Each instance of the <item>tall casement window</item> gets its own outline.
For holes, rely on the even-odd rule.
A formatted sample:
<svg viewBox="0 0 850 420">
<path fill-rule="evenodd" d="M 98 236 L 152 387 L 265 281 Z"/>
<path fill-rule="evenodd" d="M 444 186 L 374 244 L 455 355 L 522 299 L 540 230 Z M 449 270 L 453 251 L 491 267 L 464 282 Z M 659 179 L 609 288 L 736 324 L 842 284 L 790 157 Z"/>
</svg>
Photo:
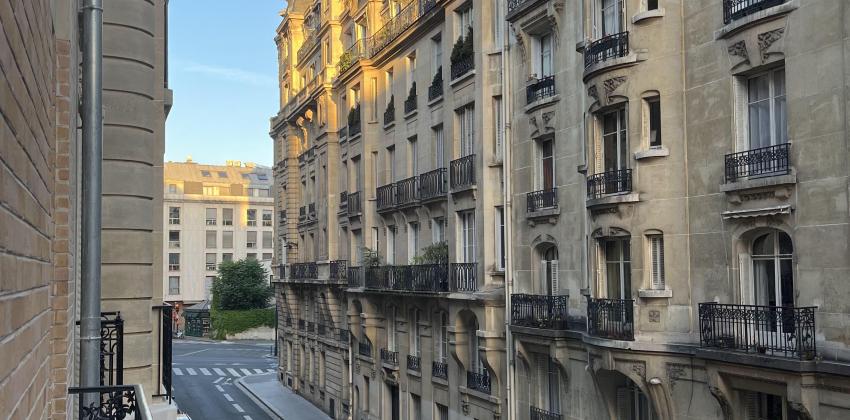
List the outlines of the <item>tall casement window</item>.
<svg viewBox="0 0 850 420">
<path fill-rule="evenodd" d="M 408 139 L 408 157 L 410 172 L 409 176 L 416 176 L 419 172 L 419 152 L 418 148 L 417 137 L 413 136 Z"/>
<path fill-rule="evenodd" d="M 545 78 L 553 75 L 553 38 L 551 33 L 536 37 L 537 57 L 536 56 L 535 71 L 539 79 Z"/>
<path fill-rule="evenodd" d="M 603 37 L 623 32 L 625 29 L 625 20 L 624 15 L 625 11 L 624 0 L 596 0 L 600 11 L 598 15 L 598 21 L 594 22 L 597 26 L 597 37 Z"/>
<path fill-rule="evenodd" d="M 385 100 L 387 104 L 392 100 L 393 94 L 394 75 L 392 69 L 385 72 Z"/>
<path fill-rule="evenodd" d="M 495 243 L 496 247 L 497 265 L 497 271 L 504 271 L 506 264 L 505 229 L 505 216 L 504 208 L 498 205 L 495 209 L 495 235 L 496 239 Z"/>
<path fill-rule="evenodd" d="M 205 232 L 206 236 L 205 238 L 206 248 L 209 249 L 213 249 L 217 247 L 217 231 L 207 231 Z"/>
<path fill-rule="evenodd" d="M 746 391 L 742 390 L 740 392 L 743 403 L 743 417 L 747 420 L 752 420 L 771 419 L 782 420 L 796 418 L 796 416 L 789 416 L 789 410 L 782 396 L 754 391 Z"/>
<path fill-rule="evenodd" d="M 646 125 L 648 140 L 648 144 L 650 148 L 658 148 L 662 146 L 661 125 L 661 103 L 659 97 L 656 96 L 645 99 L 646 121 Z"/>
<path fill-rule="evenodd" d="M 169 253 L 168 256 L 168 263 L 169 271 L 179 271 L 180 269 L 180 254 L 178 253 Z"/>
<path fill-rule="evenodd" d="M 478 373 L 482 372 L 483 366 L 479 352 L 480 352 L 480 344 L 478 334 L 479 325 L 474 315 L 467 326 L 468 330 L 467 332 L 469 347 L 469 355 L 470 361 L 469 370 Z"/>
<path fill-rule="evenodd" d="M 263 210 L 262 213 L 262 225 L 265 227 L 272 227 L 273 225 L 273 210 Z"/>
<path fill-rule="evenodd" d="M 605 172 L 614 171 L 627 168 L 629 155 L 627 133 L 626 111 L 625 107 L 620 109 L 605 113 L 601 117 L 602 133 L 601 156 L 597 157 L 601 159 L 601 169 Z"/>
<path fill-rule="evenodd" d="M 410 259 L 417 255 L 419 246 L 419 222 L 409 222 L 407 228 L 408 238 L 408 259 Z"/>
<path fill-rule="evenodd" d="M 386 258 L 387 264 L 391 265 L 395 263 L 395 248 L 396 230 L 396 226 L 387 226 L 386 229 L 386 244 L 387 248 L 386 253 Z"/>
<path fill-rule="evenodd" d="M 749 148 L 754 149 L 787 143 L 787 116 L 785 92 L 785 68 L 781 68 L 756 75 L 747 79 L 748 105 L 748 118 Z"/>
<path fill-rule="evenodd" d="M 168 294 L 171 295 L 179 295 L 180 293 L 180 277 L 178 276 L 169 276 L 169 290 Z"/>
<path fill-rule="evenodd" d="M 415 83 L 416 58 L 416 53 L 415 51 L 407 56 L 407 64 L 406 68 L 407 72 L 407 78 L 406 82 L 408 91 Z"/>
<path fill-rule="evenodd" d="M 602 262 L 602 267 L 600 267 L 604 272 L 606 297 L 610 299 L 631 299 L 631 278 L 630 255 L 630 240 L 627 238 L 609 238 L 601 240 Z"/>
<path fill-rule="evenodd" d="M 215 208 L 206 208 L 205 211 L 206 220 L 205 221 L 207 226 L 215 226 L 217 223 L 217 209 Z"/>
<path fill-rule="evenodd" d="M 180 240 L 180 231 L 172 230 L 173 231 L 169 231 L 169 248 L 180 248 L 181 245 Z"/>
<path fill-rule="evenodd" d="M 215 271 L 217 268 L 217 260 L 216 262 L 217 257 L 216 253 L 206 253 L 205 258 L 205 265 L 206 271 Z"/>
<path fill-rule="evenodd" d="M 437 347 L 436 349 L 437 361 L 443 363 L 448 363 L 449 352 L 448 347 L 449 339 L 448 334 L 449 320 L 449 316 L 447 312 L 439 312 L 439 327 L 437 332 L 438 338 L 436 341 Z"/>
<path fill-rule="evenodd" d="M 647 238 L 649 247 L 650 267 L 650 285 L 652 289 L 658 290 L 662 290 L 666 288 L 664 262 L 664 243 L 663 236 L 659 234 L 647 235 Z"/>
<path fill-rule="evenodd" d="M 552 245 L 543 248 L 540 253 L 540 257 L 539 276 L 543 292 L 551 296 L 559 295 L 560 291 L 559 278 L 559 270 L 558 251 L 556 247 Z"/>
<path fill-rule="evenodd" d="M 411 311 L 410 326 L 410 354 L 417 357 L 421 357 L 421 342 L 420 319 L 420 313 L 418 309 L 414 309 Z"/>
<path fill-rule="evenodd" d="M 445 151 L 444 136 L 443 125 L 438 125 L 440 126 L 433 127 L 432 132 L 433 144 L 434 148 L 433 161 L 433 168 L 437 169 L 445 167 L 444 164 L 445 160 Z"/>
<path fill-rule="evenodd" d="M 474 153 L 474 105 L 468 105 L 461 108 L 457 111 L 457 118 L 459 129 L 460 157 L 468 156 Z"/>
<path fill-rule="evenodd" d="M 432 243 L 436 243 L 443 242 L 446 240 L 445 236 L 446 222 L 445 218 L 440 217 L 432 219 Z"/>
<path fill-rule="evenodd" d="M 233 248 L 233 231 L 222 231 L 222 248 L 229 249 Z"/>
<path fill-rule="evenodd" d="M 627 385 L 616 388 L 617 419 L 640 420 L 657 420 L 657 416 L 650 402 L 647 397 L 635 383 L 629 380 Z"/>
<path fill-rule="evenodd" d="M 442 66 L 442 42 L 441 35 L 438 35 L 432 38 L 432 74 L 436 75 L 440 70 Z"/>
<path fill-rule="evenodd" d="M 222 225 L 225 226 L 232 226 L 233 224 L 233 209 L 231 208 L 223 208 L 222 211 Z"/>
<path fill-rule="evenodd" d="M 257 210 L 255 209 L 247 209 L 246 212 L 247 226 L 257 226 Z"/>
<path fill-rule="evenodd" d="M 744 293 L 753 297 L 751 302 L 744 302 L 750 304 L 772 306 L 794 306 L 793 252 L 793 245 L 790 236 L 785 232 L 774 230 L 757 236 L 753 241 L 751 254 L 752 264 L 752 293 Z"/>
<path fill-rule="evenodd" d="M 378 117 L 378 97 L 377 78 L 373 77 L 374 78 L 370 78 L 370 97 L 371 107 L 370 105 L 371 111 L 371 120 L 375 121 Z"/>
<path fill-rule="evenodd" d="M 528 390 L 532 393 L 529 397 L 529 401 L 532 401 L 534 406 L 553 413 L 560 413 L 559 395 L 560 385 L 558 369 L 554 361 L 548 354 L 534 353 L 534 376 L 535 383 Z"/>
<path fill-rule="evenodd" d="M 249 248 L 257 248 L 257 232 L 255 231 L 248 231 L 246 237 L 246 247 Z"/>
<path fill-rule="evenodd" d="M 550 138 L 538 142 L 538 153 L 540 161 L 539 167 L 540 169 L 537 181 L 538 181 L 538 188 L 544 190 L 552 190 L 555 186 L 554 152 L 554 141 Z"/>
<path fill-rule="evenodd" d="M 387 172 L 388 176 L 387 183 L 391 183 L 396 181 L 396 176 L 397 174 L 395 168 L 395 146 L 391 146 L 386 148 L 386 164 Z"/>
<path fill-rule="evenodd" d="M 458 236 L 460 240 L 460 251 L 458 256 L 461 263 L 471 263 L 476 261 L 475 220 L 475 214 L 473 209 L 469 211 L 464 211 L 457 213 L 460 220 L 459 227 L 460 231 Z"/>
<path fill-rule="evenodd" d="M 493 152 L 496 162 L 502 162 L 503 158 L 504 131 L 503 127 L 504 121 L 502 106 L 502 96 L 494 96 L 492 102 L 494 143 L 493 144 Z"/>
<path fill-rule="evenodd" d="M 387 324 L 387 349 L 391 351 L 397 351 L 397 307 L 391 306 L 390 308 L 389 306 L 386 320 Z"/>
<path fill-rule="evenodd" d="M 473 19 L 473 15 L 472 2 L 469 2 L 467 6 L 463 6 L 456 11 L 456 16 L 458 24 L 457 28 L 459 36 L 464 37 L 468 34 L 469 29 L 473 27 L 474 24 Z"/>
</svg>

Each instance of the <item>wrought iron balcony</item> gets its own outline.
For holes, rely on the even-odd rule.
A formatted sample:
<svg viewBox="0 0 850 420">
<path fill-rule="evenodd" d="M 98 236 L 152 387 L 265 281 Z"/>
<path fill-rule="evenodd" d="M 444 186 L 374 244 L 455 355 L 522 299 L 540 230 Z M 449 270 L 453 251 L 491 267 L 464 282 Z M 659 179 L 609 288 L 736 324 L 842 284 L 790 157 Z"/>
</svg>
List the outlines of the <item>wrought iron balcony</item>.
<svg viewBox="0 0 850 420">
<path fill-rule="evenodd" d="M 428 100 L 432 101 L 442 96 L 444 87 L 443 84 L 442 69 L 441 65 L 437 70 L 437 71 L 428 90 Z"/>
<path fill-rule="evenodd" d="M 124 321 L 119 312 L 101 312 L 100 331 L 101 338 L 100 345 L 100 386 L 113 385 L 123 385 L 123 377 Z M 77 320 L 76 325 L 81 324 Z"/>
<path fill-rule="evenodd" d="M 383 116 L 384 120 L 384 125 L 388 125 L 393 122 L 394 122 L 395 118 L 394 97 L 395 96 L 391 96 L 386 108 Z"/>
<path fill-rule="evenodd" d="M 724 23 L 727 24 L 734 20 L 739 19 L 770 7 L 776 6 L 784 3 L 788 0 L 723 0 Z"/>
<path fill-rule="evenodd" d="M 451 291 L 464 292 L 473 292 L 478 290 L 477 283 L 477 263 L 450 263 L 451 287 L 450 285 Z"/>
<path fill-rule="evenodd" d="M 307 220 L 307 213 L 306 206 L 302 206 L 300 207 L 299 208 L 299 222 L 303 222 Z"/>
<path fill-rule="evenodd" d="M 727 154 L 725 157 L 725 179 L 726 183 L 730 183 L 735 182 L 741 179 L 765 177 L 784 175 L 790 173 L 790 143 L 782 144 L 759 148 L 737 153 Z"/>
<path fill-rule="evenodd" d="M 390 350 L 385 348 L 380 348 L 380 354 L 381 362 L 390 365 L 394 366 L 398 366 L 398 352 Z"/>
<path fill-rule="evenodd" d="M 410 90 L 410 93 L 404 103 L 404 114 L 408 114 L 416 110 L 418 105 L 418 96 L 416 93 L 416 85 L 414 81 Z"/>
<path fill-rule="evenodd" d="M 329 267 L 330 271 L 329 278 L 332 280 L 344 281 L 347 277 L 347 268 L 348 260 L 335 260 L 329 262 Z"/>
<path fill-rule="evenodd" d="M 475 160 L 475 153 L 467 156 L 456 159 L 450 162 L 450 185 L 453 190 L 467 188 L 476 185 Z"/>
<path fill-rule="evenodd" d="M 447 381 L 448 377 L 448 364 L 444 362 L 436 361 L 432 361 L 432 377 L 441 378 Z"/>
<path fill-rule="evenodd" d="M 558 201 L 557 188 L 552 188 L 552 189 L 536 191 L 527 193 L 527 210 L 529 214 L 543 209 L 552 209 L 558 207 Z"/>
<path fill-rule="evenodd" d="M 279 266 L 274 267 L 277 275 L 277 279 L 283 281 L 286 277 L 286 269 L 284 264 L 277 265 Z"/>
<path fill-rule="evenodd" d="M 530 408 L 530 420 L 561 420 L 562 418 L 561 414 L 532 406 Z"/>
<path fill-rule="evenodd" d="M 544 329 L 562 330 L 567 329 L 568 323 L 568 296 L 535 295 L 529 294 L 511 294 L 511 321 L 512 325 Z"/>
<path fill-rule="evenodd" d="M 290 265 L 290 279 L 316 279 L 318 276 L 318 270 L 316 262 L 307 262 L 305 263 L 294 263 Z"/>
<path fill-rule="evenodd" d="M 485 370 L 480 373 L 471 371 L 467 371 L 467 388 L 478 391 L 483 393 L 490 394 L 491 392 L 491 379 L 489 375 Z"/>
<path fill-rule="evenodd" d="M 555 95 L 555 79 L 553 75 L 537 79 L 534 83 L 527 85 L 526 92 L 527 104 L 530 104 L 536 101 Z"/>
<path fill-rule="evenodd" d="M 340 75 L 353 66 L 362 58 L 367 57 L 366 39 L 357 39 L 340 56 L 337 65 L 337 70 Z"/>
<path fill-rule="evenodd" d="M 347 270 L 347 284 L 349 288 L 354 288 L 363 287 L 363 268 L 358 266 L 350 266 Z"/>
<path fill-rule="evenodd" d="M 352 217 L 361 214 L 362 212 L 361 191 L 356 191 L 358 192 L 349 193 L 347 203 L 347 216 Z"/>
<path fill-rule="evenodd" d="M 396 205 L 399 206 L 414 204 L 419 200 L 419 189 L 417 184 L 418 176 L 414 176 L 400 181 L 396 183 Z"/>
<path fill-rule="evenodd" d="M 419 356 L 407 355 L 407 370 L 419 372 L 421 371 L 421 359 Z"/>
<path fill-rule="evenodd" d="M 412 1 L 381 27 L 369 40 L 369 48 L 370 56 L 373 57 L 402 34 L 406 30 L 414 24 L 418 19 L 432 10 L 436 4 L 436 0 L 420 0 L 416 1 Z"/>
<path fill-rule="evenodd" d="M 632 190 L 632 169 L 620 169 L 592 175 L 587 178 L 587 184 L 588 198 L 594 199 L 602 197 L 606 195 L 631 192 Z"/>
<path fill-rule="evenodd" d="M 371 354 L 372 350 L 371 344 L 372 343 L 360 341 L 358 347 L 358 353 L 363 356 L 370 357 L 371 357 L 372 353 Z"/>
<path fill-rule="evenodd" d="M 420 264 L 418 265 L 394 265 L 374 266 L 366 268 L 366 280 L 365 287 L 372 290 L 385 291 L 402 291 L 439 293 L 448 291 L 448 266 L 444 264 Z"/>
<path fill-rule="evenodd" d="M 315 323 L 311 321 L 309 321 L 307 322 L 306 331 L 309 333 L 313 333 L 315 330 Z"/>
<path fill-rule="evenodd" d="M 316 220 L 316 207 L 315 203 L 309 203 L 308 206 L 308 219 L 312 220 Z"/>
<path fill-rule="evenodd" d="M 395 182 L 387 185 L 381 186 L 376 189 L 376 203 L 377 211 L 383 211 L 390 210 L 395 206 L 396 191 L 395 193 L 396 186 Z"/>
<path fill-rule="evenodd" d="M 347 212 L 347 207 L 348 195 L 347 191 L 343 191 L 339 193 L 339 213 L 343 213 Z"/>
<path fill-rule="evenodd" d="M 699 303 L 700 342 L 702 347 L 724 349 L 733 351 L 807 360 L 813 360 L 817 355 L 815 313 L 818 307 L 785 307 L 712 303 Z"/>
<path fill-rule="evenodd" d="M 348 117 L 348 137 L 352 137 L 358 135 L 361 131 L 361 109 L 359 104 L 358 104 L 350 110 Z"/>
<path fill-rule="evenodd" d="M 448 180 L 446 174 L 446 168 L 440 168 L 424 173 L 419 176 L 419 194 L 421 200 L 428 200 L 436 198 L 445 198 L 448 191 Z"/>
<path fill-rule="evenodd" d="M 633 300 L 615 299 L 597 299 L 588 297 L 587 316 L 588 330 L 588 334 L 595 337 L 619 340 L 634 341 L 634 325 Z"/>
<path fill-rule="evenodd" d="M 629 55 L 629 31 L 623 32 L 606 36 L 589 44 L 584 51 L 584 62 L 586 68 L 609 59 L 623 57 Z"/>
<path fill-rule="evenodd" d="M 464 56 L 460 58 L 456 61 L 451 63 L 450 71 L 452 80 L 457 79 L 465 75 L 471 71 L 475 68 L 474 54 L 470 54 Z"/>
<path fill-rule="evenodd" d="M 81 420 L 122 420 L 128 418 L 140 420 L 151 420 L 150 413 L 145 401 L 145 396 L 138 385 L 117 385 L 113 386 L 87 387 L 68 387 L 68 395 L 79 396 L 77 418 Z M 87 404 L 85 395 L 90 396 Z"/>
</svg>

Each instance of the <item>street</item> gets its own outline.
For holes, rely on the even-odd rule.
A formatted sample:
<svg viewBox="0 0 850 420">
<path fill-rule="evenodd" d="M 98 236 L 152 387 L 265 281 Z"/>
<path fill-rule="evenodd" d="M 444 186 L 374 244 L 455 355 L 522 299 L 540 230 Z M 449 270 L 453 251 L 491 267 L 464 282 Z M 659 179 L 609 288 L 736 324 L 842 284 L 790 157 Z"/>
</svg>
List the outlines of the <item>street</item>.
<svg viewBox="0 0 850 420">
<path fill-rule="evenodd" d="M 229 420 L 233 419 L 252 420 L 270 420 L 269 416 L 239 389 L 233 383 L 241 377 L 274 371 L 275 359 L 269 358 L 271 342 L 247 343 L 185 341 L 175 340 L 173 346 L 173 383 L 174 397 L 179 408 L 194 420 Z"/>
</svg>

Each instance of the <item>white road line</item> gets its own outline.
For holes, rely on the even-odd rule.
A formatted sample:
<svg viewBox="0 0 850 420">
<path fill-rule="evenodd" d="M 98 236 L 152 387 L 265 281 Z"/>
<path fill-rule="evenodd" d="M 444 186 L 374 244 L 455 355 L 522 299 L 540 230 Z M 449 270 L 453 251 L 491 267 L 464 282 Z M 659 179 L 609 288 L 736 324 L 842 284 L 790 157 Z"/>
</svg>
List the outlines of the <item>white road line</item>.
<svg viewBox="0 0 850 420">
<path fill-rule="evenodd" d="M 277 371 L 274 369 L 267 369 L 268 374 L 269 373 L 273 373 Z"/>
<path fill-rule="evenodd" d="M 225 372 L 218 368 L 213 368 L 213 370 L 217 375 L 222 376 L 227 376 Z"/>
<path fill-rule="evenodd" d="M 218 378 L 214 381 L 212 382 L 215 384 L 216 384 L 225 378 L 221 377 L 220 377 Z"/>
<path fill-rule="evenodd" d="M 226 370 L 232 375 L 237 377 L 241 377 L 241 375 L 235 370 L 231 368 L 227 368 Z"/>
<path fill-rule="evenodd" d="M 223 393 L 223 394 L 225 398 L 228 402 L 232 402 L 235 400 L 227 393 Z"/>
<path fill-rule="evenodd" d="M 210 350 L 208 349 L 203 349 L 179 355 L 174 355 L 177 357 L 182 357 L 199 353 L 205 351 Z"/>
<path fill-rule="evenodd" d="M 246 375 L 250 375 L 253 373 L 248 369 L 243 368 L 239 370 L 243 373 Z"/>
<path fill-rule="evenodd" d="M 242 419 L 247 420 L 253 420 L 250 416 L 246 415 L 242 417 L 244 418 Z"/>
<path fill-rule="evenodd" d="M 218 391 L 224 393 L 224 389 L 219 385 L 217 385 L 215 386 Z"/>
<path fill-rule="evenodd" d="M 207 369 L 205 368 L 201 368 L 199 369 L 203 375 L 208 376 L 212 375 L 210 371 Z"/>
<path fill-rule="evenodd" d="M 235 404 L 232 404 L 235 409 L 240 413 L 244 413 L 245 412 L 239 404 L 233 403 Z"/>
<path fill-rule="evenodd" d="M 261 374 L 265 372 L 261 369 L 254 369 L 254 372 L 258 374 Z"/>
<path fill-rule="evenodd" d="M 186 368 L 187 373 L 192 376 L 194 376 L 196 375 L 196 371 L 192 368 Z"/>
<path fill-rule="evenodd" d="M 175 375 L 182 376 L 183 374 L 182 370 L 179 368 L 173 368 L 172 371 Z"/>
</svg>

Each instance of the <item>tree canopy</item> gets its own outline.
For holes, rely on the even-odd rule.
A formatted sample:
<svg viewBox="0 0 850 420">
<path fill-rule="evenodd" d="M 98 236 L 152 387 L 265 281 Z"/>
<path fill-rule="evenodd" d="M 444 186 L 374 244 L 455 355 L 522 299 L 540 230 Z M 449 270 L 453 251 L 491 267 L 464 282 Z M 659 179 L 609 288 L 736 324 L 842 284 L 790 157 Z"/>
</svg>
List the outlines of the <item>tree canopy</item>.
<svg viewBox="0 0 850 420">
<path fill-rule="evenodd" d="M 268 271 L 255 259 L 246 259 L 235 261 L 225 261 L 220 264 L 218 270 L 218 275 L 213 283 L 212 292 L 213 297 L 212 308 L 220 310 L 241 310 L 261 308 L 267 307 L 273 294 L 272 289 L 268 284 Z"/>
</svg>

